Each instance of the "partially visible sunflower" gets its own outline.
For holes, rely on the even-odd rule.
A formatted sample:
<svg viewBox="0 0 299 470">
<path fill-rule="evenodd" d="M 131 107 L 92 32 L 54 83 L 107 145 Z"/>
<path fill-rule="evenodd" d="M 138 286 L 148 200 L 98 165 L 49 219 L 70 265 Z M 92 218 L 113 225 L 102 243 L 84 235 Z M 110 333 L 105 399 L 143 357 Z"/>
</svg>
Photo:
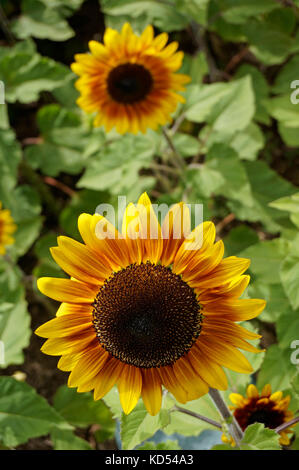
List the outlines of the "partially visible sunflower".
<svg viewBox="0 0 299 470">
<path fill-rule="evenodd" d="M 79 392 L 94 390 L 94 400 L 100 399 L 117 383 L 124 413 L 129 413 L 135 406 L 141 394 L 148 412 L 154 416 L 161 408 L 162 385 L 171 392 L 179 402 L 184 403 L 206 394 L 211 387 L 223 390 L 227 388 L 227 379 L 222 366 L 241 373 L 251 373 L 253 368 L 239 349 L 255 352 L 260 351 L 245 340 L 261 337 L 234 323 L 256 317 L 264 308 L 265 301 L 257 299 L 238 299 L 249 283 L 249 275 L 242 275 L 249 265 L 249 260 L 233 256 L 223 259 L 224 246 L 222 241 L 215 242 L 215 225 L 206 221 L 191 232 L 189 208 L 183 203 L 173 205 L 160 226 L 148 196 L 143 193 L 137 205 L 129 204 L 124 214 L 121 235 L 113 225 L 100 215 L 80 214 L 78 225 L 84 244 L 63 236 L 58 238 L 58 246 L 51 249 L 52 256 L 72 279 L 40 278 L 37 285 L 42 293 L 62 303 L 55 318 L 38 328 L 36 334 L 49 339 L 42 346 L 43 353 L 62 356 L 58 363 L 60 370 L 71 371 L 68 382 L 69 387 L 77 387 Z M 100 236 L 103 231 L 107 237 Z"/>
<path fill-rule="evenodd" d="M 125 23 L 120 33 L 110 28 L 105 29 L 103 44 L 93 40 L 89 42 L 90 53 L 74 55 L 76 62 L 71 65 L 72 70 L 81 77 L 75 84 L 81 95 L 77 101 L 78 105 L 87 112 L 97 113 L 94 122 L 95 127 L 104 125 L 107 132 L 115 126 L 120 135 L 128 131 L 135 134 L 139 131 L 145 133 L 148 128 L 156 129 L 159 124 L 163 125 L 171 120 L 171 114 L 175 111 L 178 102 L 186 101 L 178 92 L 184 90 L 183 85 L 190 81 L 189 76 L 175 73 L 181 66 L 184 52 L 177 52 L 178 42 L 173 42 L 166 46 L 169 36 L 165 33 L 160 34 L 154 38 L 154 31 L 151 25 L 147 26 L 143 33 L 139 36 L 134 33 L 129 23 Z"/>
<path fill-rule="evenodd" d="M 293 412 L 288 409 L 290 401 L 290 395 L 283 397 L 283 393 L 280 391 L 273 393 L 270 384 L 265 385 L 260 395 L 255 385 L 250 384 L 247 389 L 246 396 L 242 396 L 241 394 L 231 393 L 229 397 L 234 406 L 229 406 L 243 431 L 251 424 L 258 422 L 259 423 L 263 423 L 267 428 L 274 429 L 282 424 L 291 420 L 294 418 Z M 295 432 L 290 426 L 279 433 L 281 437 L 279 441 L 281 445 L 290 445 L 290 440 L 288 434 L 292 434 Z M 236 445 L 233 439 L 223 435 L 221 439 L 225 442 L 229 442 L 232 446 Z"/>
<path fill-rule="evenodd" d="M 16 226 L 11 216 L 11 215 L 10 211 L 6 209 L 7 210 L 2 209 L 2 204 L 0 200 L 0 255 L 4 255 L 6 251 L 6 246 L 10 245 L 14 243 L 14 239 L 12 236 L 16 229 Z"/>
</svg>

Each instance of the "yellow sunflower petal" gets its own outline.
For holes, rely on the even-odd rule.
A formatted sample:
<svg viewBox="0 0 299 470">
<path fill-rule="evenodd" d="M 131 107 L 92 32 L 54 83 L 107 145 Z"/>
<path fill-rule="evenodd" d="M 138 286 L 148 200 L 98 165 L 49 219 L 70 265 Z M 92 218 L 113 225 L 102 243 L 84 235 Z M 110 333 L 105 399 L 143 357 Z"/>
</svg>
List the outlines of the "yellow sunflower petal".
<svg viewBox="0 0 299 470">
<path fill-rule="evenodd" d="M 269 397 L 272 393 L 271 385 L 270 384 L 266 384 L 263 388 L 261 393 L 261 397 Z"/>
<path fill-rule="evenodd" d="M 63 302 L 74 303 L 92 303 L 98 291 L 98 287 L 92 286 L 81 282 L 68 279 L 56 278 L 51 278 L 46 277 L 38 279 L 37 284 L 38 288 L 42 293 L 55 300 Z"/>
<path fill-rule="evenodd" d="M 150 415 L 155 416 L 160 410 L 162 401 L 162 397 L 161 380 L 159 375 L 157 371 L 153 369 L 142 369 L 142 398 L 145 406 Z"/>
<path fill-rule="evenodd" d="M 108 393 L 118 380 L 123 370 L 124 365 L 120 362 L 114 358 L 110 358 L 107 362 L 105 366 L 99 373 L 95 380 L 94 391 L 94 399 L 96 400 L 100 399 Z"/>
<path fill-rule="evenodd" d="M 128 365 L 124 365 L 122 372 L 117 385 L 119 390 L 120 401 L 125 414 L 129 414 L 136 405 L 139 399 L 141 393 L 142 385 L 142 376 L 139 368 L 132 366 Z"/>
<path fill-rule="evenodd" d="M 257 387 L 255 385 L 251 384 L 247 387 L 247 389 L 246 393 L 248 398 L 257 398 L 259 397 L 259 393 Z"/>
</svg>

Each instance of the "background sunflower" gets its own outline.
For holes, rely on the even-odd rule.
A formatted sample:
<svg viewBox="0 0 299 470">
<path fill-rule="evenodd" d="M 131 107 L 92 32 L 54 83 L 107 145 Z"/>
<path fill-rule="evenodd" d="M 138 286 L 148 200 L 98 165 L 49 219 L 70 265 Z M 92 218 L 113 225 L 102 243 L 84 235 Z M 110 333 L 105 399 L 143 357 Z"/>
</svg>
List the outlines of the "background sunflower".
<svg viewBox="0 0 299 470">
<path fill-rule="evenodd" d="M 178 42 L 173 42 L 167 45 L 168 35 L 164 32 L 154 38 L 154 30 L 152 25 L 147 26 L 140 36 L 134 34 L 130 24 L 126 22 L 119 34 L 117 30 L 106 28 L 103 40 L 104 44 L 94 41 L 89 41 L 89 47 L 91 54 L 79 54 L 75 56 L 76 62 L 72 64 L 72 70 L 81 77 L 75 84 L 81 95 L 77 102 L 84 111 L 97 113 L 93 125 L 98 126 L 104 125 L 107 133 L 115 126 L 117 131 L 122 134 L 129 132 L 136 134 L 140 131 L 145 133 L 148 128 L 156 129 L 159 124 L 164 125 L 171 120 L 171 115 L 176 109 L 178 102 L 185 102 L 184 98 L 177 92 L 184 91 L 183 85 L 190 81 L 190 77 L 186 75 L 175 73 L 181 66 L 183 57 L 183 51 L 177 52 Z"/>
<path fill-rule="evenodd" d="M 0 255 L 1 255 L 5 254 L 7 246 L 13 244 L 14 242 L 12 235 L 15 231 L 16 230 L 16 226 L 12 218 L 9 210 L 2 209 L 2 204 L 0 200 Z"/>
<path fill-rule="evenodd" d="M 281 449 L 280 434 L 259 422 L 248 425 L 241 434 L 236 422 L 230 425 L 229 394 L 236 393 L 245 397 L 248 384 L 255 383 L 260 394 L 266 384 L 292 398 L 287 409 L 298 419 L 299 316 L 298 161 L 298 31 L 299 1 L 245 0 L 238 3 L 220 0 L 193 1 L 185 0 L 150 1 L 126 0 L 0 0 L 0 198 L 6 221 L 8 212 L 17 228 L 0 248 L 0 448 L 27 449 L 149 449 L 232 448 L 221 440 L 221 434 L 237 437 L 235 449 Z M 128 239 L 124 247 L 106 251 L 104 264 L 87 247 L 93 243 L 86 229 L 97 208 L 121 232 L 130 232 L 135 206 L 128 206 L 122 228 L 123 214 L 130 201 L 136 201 L 145 191 L 154 203 L 184 212 L 182 228 L 188 230 L 187 204 L 203 204 L 203 220 L 209 234 L 210 245 L 202 250 L 203 262 L 181 254 L 181 241 L 174 238 L 161 248 L 159 239 L 147 245 Z M 151 324 L 131 317 L 131 329 L 124 338 L 125 324 L 109 325 L 111 299 L 129 316 L 121 301 L 126 276 L 155 303 L 162 293 L 175 320 L 155 335 L 156 342 L 151 355 L 146 355 Z M 80 382 L 82 366 L 65 336 L 73 337 L 80 326 L 82 345 L 88 352 L 83 363 L 87 383 Z M 53 278 L 43 285 L 58 301 L 39 293 L 36 280 L 43 277 Z M 95 369 L 103 365 L 107 380 L 94 385 Z M 295 426 L 289 442 L 288 449 L 299 449 Z M 32 333 L 47 322 L 41 331 L 55 337 L 45 340 Z M 131 345 L 136 330 L 142 331 L 137 352 Z M 77 302 L 64 302 L 65 286 L 73 286 L 67 294 Z M 185 330 L 179 327 L 178 308 L 182 308 Z M 254 316 L 263 306 L 251 299 L 265 299 L 267 303 L 261 314 Z M 50 352 L 61 352 L 58 357 L 40 353 L 41 346 Z M 199 223 L 192 212 L 190 222 L 191 232 Z M 131 303 L 136 302 L 134 290 L 125 293 Z M 104 352 L 95 366 L 100 341 Z M 194 293 L 199 276 L 203 291 Z M 82 286 L 87 286 L 81 297 L 75 297 Z M 106 315 L 102 317 L 96 312 L 105 306 Z M 160 278 L 155 289 L 149 279 Z M 78 226 L 78 217 L 84 233 L 83 242 Z M 168 281 L 177 294 L 169 295 Z M 164 217 L 156 211 L 161 228 Z M 108 391 L 112 378 L 117 384 Z M 99 278 L 105 288 L 99 289 Z"/>
</svg>

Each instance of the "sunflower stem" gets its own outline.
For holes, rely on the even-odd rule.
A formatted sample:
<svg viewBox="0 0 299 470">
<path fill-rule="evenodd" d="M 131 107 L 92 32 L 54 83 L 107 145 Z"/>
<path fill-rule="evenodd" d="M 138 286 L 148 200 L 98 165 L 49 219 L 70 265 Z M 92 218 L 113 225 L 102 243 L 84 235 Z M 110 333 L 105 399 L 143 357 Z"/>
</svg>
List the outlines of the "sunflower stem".
<svg viewBox="0 0 299 470">
<path fill-rule="evenodd" d="M 182 413 L 186 414 L 200 420 L 205 422 L 213 426 L 219 428 L 217 429 L 222 429 L 222 427 L 221 423 L 220 423 L 202 415 L 183 408 L 176 406 L 174 406 L 173 411 L 178 411 Z"/>
<path fill-rule="evenodd" d="M 276 433 L 279 433 L 290 426 L 291 426 L 299 422 L 299 416 L 298 416 L 287 422 L 285 422 L 276 428 L 274 429 Z"/>
<path fill-rule="evenodd" d="M 162 129 L 163 135 L 169 147 L 172 152 L 174 159 L 173 157 L 173 162 L 178 169 L 182 171 L 185 168 L 186 164 L 183 158 L 177 151 L 169 134 L 165 128 Z"/>
<path fill-rule="evenodd" d="M 221 396 L 218 390 L 213 388 L 209 388 L 209 394 L 216 407 L 225 421 L 228 425 L 230 433 L 234 440 L 235 440 L 236 446 L 240 447 L 240 442 L 243 437 L 243 432 L 240 427 L 238 423 L 234 417 L 231 413 Z"/>
</svg>

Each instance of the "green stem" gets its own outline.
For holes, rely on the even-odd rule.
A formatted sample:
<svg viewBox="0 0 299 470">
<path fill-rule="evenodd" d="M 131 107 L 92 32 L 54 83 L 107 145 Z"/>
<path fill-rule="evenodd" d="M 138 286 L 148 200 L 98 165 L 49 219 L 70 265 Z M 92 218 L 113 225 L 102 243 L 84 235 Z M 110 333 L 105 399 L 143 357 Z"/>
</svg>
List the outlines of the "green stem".
<svg viewBox="0 0 299 470">
<path fill-rule="evenodd" d="M 240 427 L 238 423 L 234 417 L 231 413 L 221 396 L 218 390 L 210 387 L 209 394 L 216 407 L 225 421 L 228 425 L 230 433 L 234 440 L 235 440 L 236 446 L 240 447 L 240 442 L 243 437 L 243 432 Z"/>
<path fill-rule="evenodd" d="M 169 134 L 165 128 L 164 127 L 162 131 L 165 139 L 173 155 L 173 162 L 176 167 L 181 171 L 185 169 L 186 165 L 186 164 L 183 158 L 177 151 Z"/>
<path fill-rule="evenodd" d="M 182 413 L 186 414 L 200 420 L 205 422 L 213 426 L 219 428 L 217 429 L 222 429 L 222 427 L 221 423 L 220 423 L 202 415 L 183 408 L 176 406 L 174 406 L 173 411 L 178 411 Z"/>
</svg>

